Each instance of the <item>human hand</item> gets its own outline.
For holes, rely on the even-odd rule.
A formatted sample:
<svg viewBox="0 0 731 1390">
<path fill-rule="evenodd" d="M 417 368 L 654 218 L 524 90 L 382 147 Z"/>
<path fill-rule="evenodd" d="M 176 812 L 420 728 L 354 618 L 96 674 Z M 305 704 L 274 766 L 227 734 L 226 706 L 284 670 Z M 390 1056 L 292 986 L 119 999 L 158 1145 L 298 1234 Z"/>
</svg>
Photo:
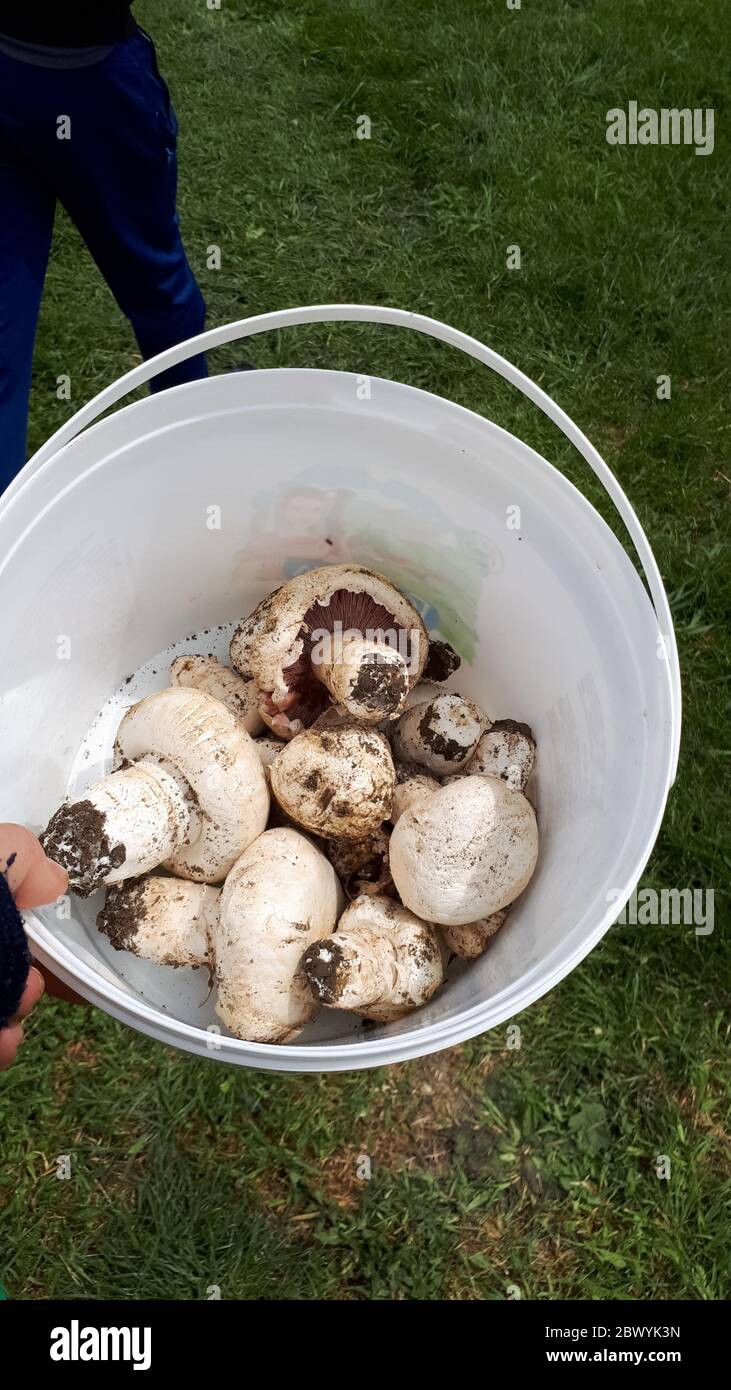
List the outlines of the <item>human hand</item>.
<svg viewBox="0 0 731 1390">
<path fill-rule="evenodd" d="M 67 890 L 68 878 L 65 870 L 47 858 L 35 836 L 23 827 L 11 824 L 0 824 L 0 872 L 4 877 L 18 908 L 29 908 L 54 901 Z M 5 1027 L 0 1029 L 0 1071 L 8 1068 L 14 1060 L 23 1038 L 22 1020 L 26 1019 L 41 997 L 48 983 L 50 993 L 57 993 L 66 988 L 47 973 L 32 965 L 16 1014 Z M 76 998 L 68 990 L 64 997 Z"/>
</svg>

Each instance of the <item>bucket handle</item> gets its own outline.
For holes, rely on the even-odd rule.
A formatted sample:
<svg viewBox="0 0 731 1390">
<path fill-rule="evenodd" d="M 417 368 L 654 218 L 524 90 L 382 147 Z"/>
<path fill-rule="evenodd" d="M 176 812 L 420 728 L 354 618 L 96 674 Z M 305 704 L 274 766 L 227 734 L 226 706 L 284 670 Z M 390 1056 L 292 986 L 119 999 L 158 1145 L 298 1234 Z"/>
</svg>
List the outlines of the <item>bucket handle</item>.
<svg viewBox="0 0 731 1390">
<path fill-rule="evenodd" d="M 471 336 L 427 316 L 395 308 L 352 304 L 295 307 L 258 315 L 206 331 L 157 355 L 131 370 L 91 400 L 53 434 L 29 462 L 19 477 L 19 485 L 86 427 L 128 393 L 163 372 L 200 353 L 263 332 L 297 325 L 332 322 L 359 322 L 378 323 L 407 328 L 446 343 L 485 364 L 518 389 L 553 421 L 579 452 L 605 488 L 630 535 L 643 570 L 658 621 L 658 658 L 667 661 L 670 686 L 673 739 L 671 781 L 675 780 L 679 755 L 682 701 L 678 650 L 667 594 L 651 547 L 634 509 L 615 476 L 580 428 L 534 381 L 500 355 Z"/>
</svg>

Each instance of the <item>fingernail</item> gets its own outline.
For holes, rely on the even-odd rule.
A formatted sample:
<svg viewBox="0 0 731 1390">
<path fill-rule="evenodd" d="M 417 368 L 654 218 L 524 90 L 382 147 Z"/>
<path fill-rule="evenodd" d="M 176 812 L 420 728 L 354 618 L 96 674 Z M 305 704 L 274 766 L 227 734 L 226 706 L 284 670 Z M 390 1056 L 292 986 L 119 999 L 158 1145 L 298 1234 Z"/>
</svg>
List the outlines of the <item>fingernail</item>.
<svg viewBox="0 0 731 1390">
<path fill-rule="evenodd" d="M 45 980 L 43 975 L 35 966 L 31 966 L 29 970 L 29 983 L 32 976 L 36 982 L 40 982 L 40 991 L 38 997 L 40 999 L 45 991 Z"/>
</svg>

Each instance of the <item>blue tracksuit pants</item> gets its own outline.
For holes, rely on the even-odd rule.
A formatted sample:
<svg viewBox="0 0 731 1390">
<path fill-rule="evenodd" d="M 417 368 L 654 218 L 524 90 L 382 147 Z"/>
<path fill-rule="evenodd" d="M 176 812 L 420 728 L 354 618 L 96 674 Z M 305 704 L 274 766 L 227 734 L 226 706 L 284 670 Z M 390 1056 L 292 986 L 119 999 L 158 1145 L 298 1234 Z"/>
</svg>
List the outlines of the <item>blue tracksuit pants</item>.
<svg viewBox="0 0 731 1390">
<path fill-rule="evenodd" d="M 0 493 L 25 462 L 27 417 L 34 339 L 52 233 L 55 204 L 60 201 L 76 225 L 119 304 L 131 323 L 145 359 L 203 330 L 205 318 L 204 301 L 183 249 L 176 211 L 176 120 L 167 88 L 158 71 L 153 44 L 140 30 L 97 63 L 69 70 L 41 67 L 0 55 Z M 206 375 L 205 357 L 199 356 L 155 379 L 155 391 Z"/>
</svg>

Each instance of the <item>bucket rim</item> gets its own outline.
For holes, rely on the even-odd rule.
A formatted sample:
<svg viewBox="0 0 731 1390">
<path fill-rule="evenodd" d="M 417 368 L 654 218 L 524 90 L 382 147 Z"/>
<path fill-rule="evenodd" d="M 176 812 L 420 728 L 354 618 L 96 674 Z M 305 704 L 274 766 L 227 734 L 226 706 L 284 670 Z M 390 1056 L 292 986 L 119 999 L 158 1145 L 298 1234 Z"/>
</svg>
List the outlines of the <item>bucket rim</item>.
<svg viewBox="0 0 731 1390">
<path fill-rule="evenodd" d="M 490 368 L 517 389 L 559 428 L 598 478 L 625 524 L 639 559 L 661 629 L 665 658 L 671 670 L 671 700 L 677 716 L 673 721 L 674 741 L 673 781 L 677 773 L 682 725 L 682 694 L 677 643 L 667 593 L 655 556 L 641 523 L 619 481 L 584 432 L 541 386 L 505 357 L 473 336 L 427 315 L 393 306 L 349 303 L 298 306 L 262 313 L 206 330 L 144 361 L 92 398 L 56 431 L 25 466 L 31 471 L 56 452 L 108 408 L 138 386 L 201 353 L 267 331 L 312 324 L 361 323 L 399 327 L 445 343 Z"/>
</svg>

